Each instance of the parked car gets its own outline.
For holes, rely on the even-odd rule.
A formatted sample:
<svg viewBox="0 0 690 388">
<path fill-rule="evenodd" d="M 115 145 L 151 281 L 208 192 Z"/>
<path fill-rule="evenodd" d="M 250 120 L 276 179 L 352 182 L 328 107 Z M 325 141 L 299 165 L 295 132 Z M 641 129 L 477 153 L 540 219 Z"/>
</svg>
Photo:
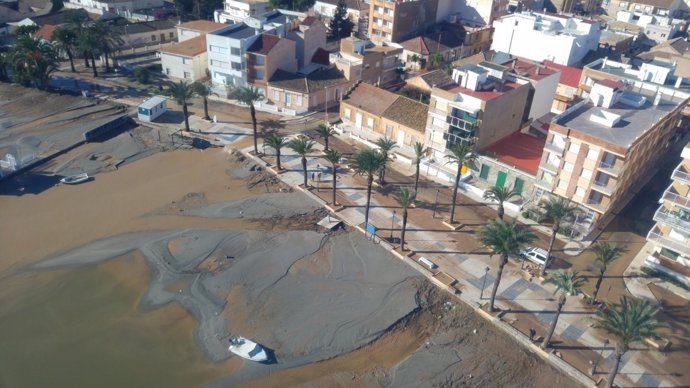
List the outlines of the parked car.
<svg viewBox="0 0 690 388">
<path fill-rule="evenodd" d="M 543 266 L 546 262 L 548 256 L 548 252 L 544 249 L 535 247 L 528 247 L 520 252 L 520 256 L 524 259 L 531 261 L 535 263 Z"/>
</svg>

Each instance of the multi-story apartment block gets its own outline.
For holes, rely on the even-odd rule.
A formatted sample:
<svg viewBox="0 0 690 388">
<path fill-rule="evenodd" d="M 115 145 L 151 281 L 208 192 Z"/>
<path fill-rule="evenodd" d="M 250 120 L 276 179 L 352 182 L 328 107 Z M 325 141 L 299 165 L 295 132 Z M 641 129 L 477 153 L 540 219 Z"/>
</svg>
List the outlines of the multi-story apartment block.
<svg viewBox="0 0 690 388">
<path fill-rule="evenodd" d="M 214 20 L 221 23 L 228 23 L 233 24 L 240 23 L 245 19 L 249 17 L 256 17 L 265 13 L 269 10 L 269 0 L 225 0 L 223 9 L 214 12 Z"/>
<path fill-rule="evenodd" d="M 385 42 L 400 42 L 412 37 L 436 21 L 438 4 L 438 0 L 372 0 L 370 4 L 368 31 L 369 37 L 374 43 Z"/>
<path fill-rule="evenodd" d="M 346 0 L 347 13 L 355 28 L 354 30 L 359 38 L 366 38 L 367 32 L 370 6 L 368 2 L 363 0 Z M 334 16 L 337 6 L 339 0 L 317 0 L 313 7 L 314 12 L 329 19 Z"/>
<path fill-rule="evenodd" d="M 458 143 L 473 144 L 479 151 L 520 129 L 522 125 L 531 88 L 529 81 L 512 75 L 506 67 L 488 62 L 483 62 L 477 65 L 467 65 L 454 69 L 452 76 L 455 83 L 447 86 L 433 88 L 430 99 L 428 116 L 425 134 L 425 142 L 440 159 L 447 149 Z"/>
<path fill-rule="evenodd" d="M 247 82 L 265 92 L 269 80 L 275 73 L 278 69 L 290 72 L 297 72 L 297 59 L 295 58 L 296 46 L 295 42 L 286 38 L 281 38 L 275 35 L 266 33 L 262 33 L 247 50 L 246 58 L 247 70 Z"/>
<path fill-rule="evenodd" d="M 613 214 L 625 205 L 646 181 L 671 140 L 676 134 L 683 110 L 690 98 L 690 94 L 679 88 L 668 87 L 663 84 L 672 74 L 660 70 L 656 74 L 649 69 L 620 71 L 625 70 L 617 66 L 613 69 L 607 65 L 606 61 L 598 60 L 586 66 L 580 84 L 586 98 L 553 118 L 549 127 L 537 178 L 537 186 L 549 193 L 568 198 L 581 206 L 584 215 L 578 226 L 582 235 L 589 233 L 595 225 L 602 229 Z M 655 79 L 659 83 L 643 82 L 644 79 Z"/>
<path fill-rule="evenodd" d="M 564 65 L 572 65 L 580 62 L 590 50 L 596 51 L 598 47 L 600 32 L 599 24 L 586 20 L 559 15 L 547 14 L 537 14 L 529 12 L 525 13 L 508 15 L 497 20 L 493 23 L 494 30 L 491 50 L 504 52 L 539 62 L 549 60 Z"/>
<path fill-rule="evenodd" d="M 353 37 L 349 37 L 341 40 L 341 47 L 340 52 L 330 55 L 330 62 L 343 72 L 348 80 L 361 80 L 365 82 L 381 85 L 387 85 L 400 79 L 397 71 L 401 64 L 400 57 L 403 51 L 401 46 L 394 44 L 388 44 L 374 45 L 372 42 Z"/>
<path fill-rule="evenodd" d="M 162 8 L 164 4 L 164 0 L 69 0 L 64 2 L 65 8 L 78 9 L 85 9 L 87 12 L 101 15 L 108 13 L 119 15 L 125 17 L 129 17 L 135 12 L 143 9 Z"/>
<path fill-rule="evenodd" d="M 644 261 L 646 266 L 670 275 L 690 287 L 690 142 L 684 148 L 681 155 L 682 161 L 674 170 L 671 176 L 672 182 L 663 194 L 660 201 L 661 205 L 654 215 L 655 224 L 646 239 L 654 244 L 653 253 Z"/>
</svg>

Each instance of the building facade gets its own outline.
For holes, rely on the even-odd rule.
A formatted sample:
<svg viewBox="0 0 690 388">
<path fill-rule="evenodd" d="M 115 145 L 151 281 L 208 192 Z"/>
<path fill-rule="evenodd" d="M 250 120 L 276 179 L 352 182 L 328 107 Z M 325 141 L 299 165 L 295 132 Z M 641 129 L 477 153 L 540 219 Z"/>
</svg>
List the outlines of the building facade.
<svg viewBox="0 0 690 388">
<path fill-rule="evenodd" d="M 278 69 L 290 72 L 297 72 L 297 59 L 295 58 L 296 46 L 295 42 L 286 38 L 281 38 L 275 35 L 264 33 L 247 49 L 246 57 L 247 69 L 247 82 L 251 84 L 255 87 L 265 92 L 267 87 L 268 82 Z"/>
<path fill-rule="evenodd" d="M 277 70 L 268 83 L 266 98 L 271 102 L 276 110 L 291 114 L 300 114 L 308 111 L 325 110 L 338 104 L 344 94 L 353 86 L 354 82 L 349 80 L 337 69 L 332 67 L 315 71 L 307 75 L 303 75 Z"/>
<path fill-rule="evenodd" d="M 176 26 L 177 32 L 177 36 L 178 42 L 180 42 L 213 32 L 221 29 L 227 27 L 227 24 L 219 23 L 214 22 L 205 20 L 197 20 L 179 24 Z"/>
<path fill-rule="evenodd" d="M 102 15 L 105 13 L 110 13 L 122 16 L 127 17 L 136 11 L 143 9 L 161 8 L 164 4 L 164 0 L 69 0 L 64 2 L 65 8 L 78 9 L 85 9 L 87 12 Z"/>
<path fill-rule="evenodd" d="M 163 74 L 172 79 L 182 79 L 191 82 L 200 80 L 206 78 L 206 71 L 208 63 L 206 48 L 206 35 L 201 35 L 194 38 L 188 39 L 183 42 L 161 48 L 160 53 L 162 69 Z"/>
<path fill-rule="evenodd" d="M 341 40 L 341 47 L 339 52 L 330 55 L 330 63 L 342 71 L 348 79 L 356 81 L 359 80 L 369 83 L 380 85 L 386 85 L 394 83 L 399 80 L 398 70 L 402 65 L 400 58 L 403 50 L 399 45 L 391 44 L 386 44 L 376 45 L 369 41 L 353 37 L 349 37 Z"/>
<path fill-rule="evenodd" d="M 383 42 L 400 42 L 410 38 L 421 31 L 426 27 L 431 25 L 436 22 L 438 6 L 438 0 L 371 0 L 370 5 L 368 31 L 369 39 L 376 43 Z"/>
<path fill-rule="evenodd" d="M 249 17 L 256 17 L 269 11 L 269 0 L 225 0 L 224 3 L 223 9 L 214 12 L 214 19 L 216 22 L 233 24 L 240 23 Z"/>
</svg>

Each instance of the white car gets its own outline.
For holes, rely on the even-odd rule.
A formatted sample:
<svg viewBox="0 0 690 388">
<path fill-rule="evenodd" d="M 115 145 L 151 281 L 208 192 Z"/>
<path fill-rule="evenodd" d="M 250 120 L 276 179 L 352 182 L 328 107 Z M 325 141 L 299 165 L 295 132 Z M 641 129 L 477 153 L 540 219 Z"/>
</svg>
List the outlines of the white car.
<svg viewBox="0 0 690 388">
<path fill-rule="evenodd" d="M 542 248 L 532 247 L 528 247 L 520 252 L 520 256 L 524 259 L 526 259 L 535 263 L 543 266 L 546 262 L 548 256 L 548 252 Z"/>
</svg>

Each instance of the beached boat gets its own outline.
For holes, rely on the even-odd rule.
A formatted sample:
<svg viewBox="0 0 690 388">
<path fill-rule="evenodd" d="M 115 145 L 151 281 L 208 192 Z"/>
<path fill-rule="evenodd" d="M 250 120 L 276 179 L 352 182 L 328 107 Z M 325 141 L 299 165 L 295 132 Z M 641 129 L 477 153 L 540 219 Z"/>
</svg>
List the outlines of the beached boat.
<svg viewBox="0 0 690 388">
<path fill-rule="evenodd" d="M 86 181 L 90 179 L 87 173 L 81 173 L 76 175 L 68 176 L 64 177 L 60 179 L 60 182 L 66 184 L 78 184 Z"/>
<path fill-rule="evenodd" d="M 248 339 L 244 338 L 240 336 L 235 336 L 230 339 L 230 345 L 228 349 L 233 353 L 237 355 L 246 359 L 259 362 L 266 361 L 268 358 L 266 351 L 258 344 Z"/>
</svg>

